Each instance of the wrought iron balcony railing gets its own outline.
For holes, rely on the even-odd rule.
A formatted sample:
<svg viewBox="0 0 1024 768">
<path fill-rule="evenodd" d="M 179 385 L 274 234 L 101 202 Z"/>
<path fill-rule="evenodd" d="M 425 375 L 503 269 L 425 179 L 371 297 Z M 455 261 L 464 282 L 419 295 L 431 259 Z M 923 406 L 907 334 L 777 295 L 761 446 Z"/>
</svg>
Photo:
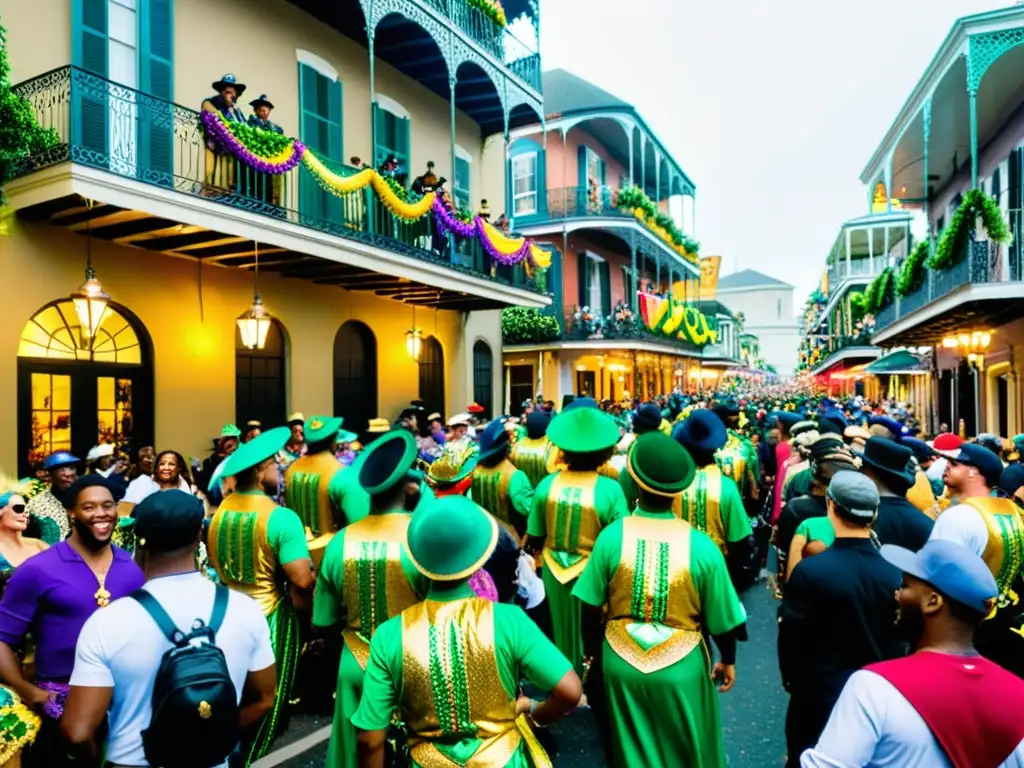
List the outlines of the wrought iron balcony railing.
<svg viewBox="0 0 1024 768">
<path fill-rule="evenodd" d="M 885 265 L 886 261 L 885 256 L 880 256 L 875 259 L 865 258 L 852 259 L 848 262 L 841 260 L 836 264 L 830 266 L 828 272 L 830 290 L 844 280 L 850 278 L 871 278 L 878 274 Z"/>
<path fill-rule="evenodd" d="M 700 354 L 700 350 L 690 342 L 678 338 L 652 332 L 643 324 L 642 319 L 627 309 L 621 317 L 616 317 L 616 309 L 612 310 L 608 317 L 600 317 L 601 311 L 594 311 L 584 314 L 581 307 L 573 305 L 565 305 L 561 320 L 563 340 L 632 340 L 664 344 L 680 349 L 680 353 Z"/>
<path fill-rule="evenodd" d="M 197 111 L 150 96 L 74 67 L 60 68 L 15 86 L 14 91 L 30 103 L 40 126 L 54 131 L 60 142 L 45 152 L 21 161 L 13 170 L 11 180 L 65 161 L 87 166 L 140 182 L 370 245 L 504 283 L 533 290 L 543 290 L 522 268 L 494 265 L 476 240 L 461 241 L 453 253 L 438 235 L 429 215 L 415 222 L 400 221 L 389 212 L 370 188 L 337 196 L 322 190 L 313 177 L 300 171 L 276 176 L 251 171 L 228 157 L 209 150 Z M 317 155 L 334 172 L 346 176 L 358 170 Z"/>
</svg>

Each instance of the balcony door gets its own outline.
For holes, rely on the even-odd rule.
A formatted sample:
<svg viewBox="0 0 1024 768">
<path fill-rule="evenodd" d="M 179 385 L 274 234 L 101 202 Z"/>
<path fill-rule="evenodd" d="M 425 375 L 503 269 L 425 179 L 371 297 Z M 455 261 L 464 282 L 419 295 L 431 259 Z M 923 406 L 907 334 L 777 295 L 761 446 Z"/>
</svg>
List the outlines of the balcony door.
<svg viewBox="0 0 1024 768">
<path fill-rule="evenodd" d="M 173 102 L 173 0 L 72 0 L 72 59 L 74 67 L 71 86 L 72 161 L 100 168 L 162 186 L 172 187 L 174 183 L 173 144 L 175 129 Z"/>
</svg>

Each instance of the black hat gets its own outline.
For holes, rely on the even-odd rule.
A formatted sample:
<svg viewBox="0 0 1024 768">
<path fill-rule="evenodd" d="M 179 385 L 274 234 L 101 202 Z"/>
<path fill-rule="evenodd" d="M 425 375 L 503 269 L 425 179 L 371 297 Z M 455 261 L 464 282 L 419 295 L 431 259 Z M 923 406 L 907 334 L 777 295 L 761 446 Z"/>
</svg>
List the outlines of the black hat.
<svg viewBox="0 0 1024 768">
<path fill-rule="evenodd" d="M 637 410 L 633 420 L 633 431 L 637 436 L 659 429 L 662 421 L 661 410 L 654 403 L 648 403 L 641 406 Z"/>
<path fill-rule="evenodd" d="M 203 504 L 196 496 L 177 489 L 173 489 L 150 494 L 133 509 L 137 544 L 140 548 L 155 552 L 170 552 L 195 544 L 202 526 L 205 515 Z"/>
<path fill-rule="evenodd" d="M 931 460 L 937 455 L 934 449 L 929 446 L 926 442 L 916 438 L 909 437 L 905 437 L 900 440 L 902 444 L 911 449 L 918 462 L 922 464 Z"/>
<path fill-rule="evenodd" d="M 864 464 L 871 468 L 888 485 L 895 491 L 904 493 L 915 484 L 915 474 L 911 461 L 913 454 L 911 448 L 902 445 L 890 439 L 874 435 L 866 441 L 860 456 Z"/>
<path fill-rule="evenodd" d="M 97 473 L 92 473 L 78 477 L 64 492 L 55 494 L 66 509 L 72 509 L 80 493 L 90 487 L 104 487 L 110 492 L 115 502 L 119 502 L 124 495 L 125 488 L 119 483 L 112 481 Z"/>
<path fill-rule="evenodd" d="M 490 422 L 480 435 L 479 446 L 480 460 L 484 461 L 496 455 L 509 446 L 509 435 L 502 420 L 497 419 Z"/>
<path fill-rule="evenodd" d="M 545 435 L 552 418 L 552 414 L 545 410 L 535 410 L 526 416 L 526 427 L 527 437 L 531 439 L 539 439 Z"/>
<path fill-rule="evenodd" d="M 270 102 L 265 94 L 261 94 L 257 99 L 255 99 L 248 104 L 255 109 L 261 106 L 266 106 L 273 110 L 275 108 L 273 103 Z"/>
<path fill-rule="evenodd" d="M 695 409 L 690 415 L 673 429 L 672 437 L 689 451 L 701 454 L 707 454 L 718 450 L 724 446 L 728 437 L 726 429 L 720 417 L 705 409 Z"/>
<path fill-rule="evenodd" d="M 836 419 L 826 416 L 821 416 L 818 422 L 818 431 L 822 434 L 833 434 L 842 435 L 846 427 L 845 423 Z"/>
<path fill-rule="evenodd" d="M 715 403 L 711 409 L 712 413 L 724 422 L 727 418 L 737 417 L 739 414 L 739 406 L 733 399 L 726 399 Z"/>
<path fill-rule="evenodd" d="M 412 435 L 406 430 L 394 430 L 383 435 L 365 450 L 358 477 L 359 483 L 370 496 L 390 490 L 403 480 L 409 470 L 414 466 L 417 453 L 417 444 Z"/>
<path fill-rule="evenodd" d="M 239 98 L 246 89 L 246 85 L 238 83 L 234 74 L 229 73 L 224 75 L 221 79 L 212 84 L 212 88 L 219 94 L 227 87 L 233 87 L 236 92 L 236 96 Z"/>
<path fill-rule="evenodd" d="M 1012 464 L 1004 469 L 1000 476 L 998 487 L 1008 495 L 1013 497 L 1016 493 L 1024 484 L 1024 465 L 1018 464 Z"/>
<path fill-rule="evenodd" d="M 971 466 L 979 470 L 984 478 L 988 487 L 993 488 L 998 484 L 1004 468 L 1000 458 L 989 449 L 975 443 L 964 443 L 960 448 L 954 451 L 945 451 L 941 453 L 952 461 Z"/>
</svg>

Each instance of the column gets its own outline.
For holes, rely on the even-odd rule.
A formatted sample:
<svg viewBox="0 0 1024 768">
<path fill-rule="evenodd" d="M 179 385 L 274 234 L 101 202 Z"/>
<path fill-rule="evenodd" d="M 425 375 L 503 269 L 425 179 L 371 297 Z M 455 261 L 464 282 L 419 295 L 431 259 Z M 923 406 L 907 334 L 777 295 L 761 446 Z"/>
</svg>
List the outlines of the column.
<svg viewBox="0 0 1024 768">
<path fill-rule="evenodd" d="M 634 177 L 634 150 L 633 135 L 634 131 L 632 125 L 627 129 L 628 135 L 627 139 L 629 156 L 629 183 L 631 187 L 635 184 Z"/>
<path fill-rule="evenodd" d="M 892 149 L 887 158 L 884 173 L 884 181 L 886 193 L 886 211 L 891 213 L 892 207 L 891 201 L 892 199 L 892 173 L 893 153 Z"/>
<path fill-rule="evenodd" d="M 851 275 L 851 248 L 852 230 L 848 228 L 845 233 L 845 262 L 846 276 Z M 873 274 L 873 260 L 869 264 Z"/>
<path fill-rule="evenodd" d="M 450 111 L 450 168 L 452 179 L 452 185 L 454 186 L 455 171 L 456 165 L 456 144 L 455 140 L 456 130 L 456 112 L 455 99 L 457 79 L 456 74 L 452 73 L 449 75 L 450 97 L 449 103 Z M 450 262 L 455 264 L 456 258 L 456 245 L 454 237 L 449 236 L 448 241 Z"/>
<path fill-rule="evenodd" d="M 629 299 L 636 323 L 640 321 L 638 316 L 639 308 L 638 292 L 641 288 L 640 283 L 640 277 L 637 271 L 637 252 L 635 238 L 635 233 L 631 233 L 631 264 L 633 288 L 632 294 Z M 634 355 L 634 369 L 635 367 L 635 353 Z"/>
<path fill-rule="evenodd" d="M 640 137 L 640 154 L 641 176 L 641 189 L 646 192 L 646 153 L 645 149 L 646 145 L 646 138 L 645 134 L 641 132 Z"/>
<path fill-rule="evenodd" d="M 977 108 L 977 88 L 968 88 L 969 99 L 970 116 L 971 168 L 971 175 L 972 189 L 978 188 L 978 145 Z"/>
<path fill-rule="evenodd" d="M 930 200 L 929 161 L 929 149 L 931 125 L 932 102 L 929 98 L 923 106 L 923 208 L 927 229 L 927 235 L 929 242 L 929 256 L 934 253 L 934 239 L 932 235 L 932 228 L 930 218 Z"/>
</svg>

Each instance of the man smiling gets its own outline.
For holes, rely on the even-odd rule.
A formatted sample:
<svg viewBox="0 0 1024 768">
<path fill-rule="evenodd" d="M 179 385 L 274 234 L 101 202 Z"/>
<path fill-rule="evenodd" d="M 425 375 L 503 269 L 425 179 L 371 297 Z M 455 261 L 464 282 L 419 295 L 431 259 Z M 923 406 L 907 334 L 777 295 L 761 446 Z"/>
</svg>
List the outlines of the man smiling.
<svg viewBox="0 0 1024 768">
<path fill-rule="evenodd" d="M 144 582 L 143 573 L 126 552 L 110 543 L 117 523 L 115 489 L 107 479 L 95 474 L 78 478 L 64 494 L 72 524 L 71 537 L 25 562 L 10 579 L 0 605 L 0 681 L 14 689 L 26 703 L 47 715 L 33 750 L 35 764 L 57 767 L 69 763 L 57 725 L 68 689 L 67 683 L 74 665 L 77 639 L 86 620 L 97 610 L 141 587 Z M 30 631 L 36 641 L 35 682 L 26 681 L 15 653 Z"/>
</svg>

